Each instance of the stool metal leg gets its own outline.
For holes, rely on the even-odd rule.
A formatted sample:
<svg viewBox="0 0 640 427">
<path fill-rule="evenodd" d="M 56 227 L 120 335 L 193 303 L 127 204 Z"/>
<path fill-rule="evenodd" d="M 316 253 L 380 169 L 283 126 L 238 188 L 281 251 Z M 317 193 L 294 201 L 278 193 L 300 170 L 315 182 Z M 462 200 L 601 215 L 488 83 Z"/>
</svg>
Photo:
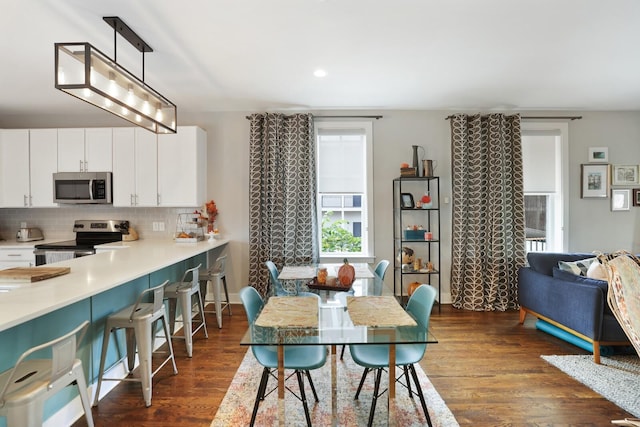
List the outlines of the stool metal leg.
<svg viewBox="0 0 640 427">
<path fill-rule="evenodd" d="M 109 340 L 111 332 L 111 328 L 108 322 L 107 323 L 104 330 L 102 348 L 99 368 L 98 373 L 98 380 L 93 403 L 93 406 L 97 406 L 99 398 L 103 375 L 104 375 L 104 370 L 106 355 L 108 347 Z"/>
<path fill-rule="evenodd" d="M 150 323 L 146 322 L 136 322 L 134 326 L 135 334 L 139 337 L 138 342 L 139 369 L 140 373 L 140 378 L 142 386 L 143 396 L 147 407 L 151 406 L 152 388 L 152 365 L 151 367 L 152 357 L 151 339 L 152 329 Z"/>
<path fill-rule="evenodd" d="M 178 298 L 182 312 L 183 327 L 183 331 L 186 347 L 188 357 L 192 357 L 193 350 L 192 327 L 192 312 L 191 295 L 187 292 L 178 292 Z"/>
<path fill-rule="evenodd" d="M 218 327 L 222 329 L 222 321 L 221 298 L 221 292 L 222 282 L 219 276 L 216 276 L 214 282 L 214 290 L 215 308 Z"/>
<path fill-rule="evenodd" d="M 222 277 L 222 278 L 224 289 L 226 301 L 226 306 L 228 310 L 229 314 L 229 316 L 232 316 L 232 311 L 229 297 L 228 290 L 227 286 L 226 275 Z"/>
</svg>

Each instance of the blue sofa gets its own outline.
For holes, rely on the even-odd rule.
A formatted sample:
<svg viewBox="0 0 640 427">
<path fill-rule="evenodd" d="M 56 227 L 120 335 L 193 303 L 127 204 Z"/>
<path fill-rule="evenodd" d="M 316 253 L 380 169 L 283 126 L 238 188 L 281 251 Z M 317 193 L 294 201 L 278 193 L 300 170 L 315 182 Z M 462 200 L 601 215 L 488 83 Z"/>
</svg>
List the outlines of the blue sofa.
<svg viewBox="0 0 640 427">
<path fill-rule="evenodd" d="M 518 278 L 518 295 L 520 307 L 520 324 L 524 323 L 525 318 L 528 313 L 574 336 L 591 343 L 595 363 L 600 363 L 600 346 L 630 345 L 626 335 L 608 306 L 607 299 L 608 286 L 606 281 L 591 279 L 566 272 L 558 268 L 558 261 L 572 262 L 594 257 L 591 253 L 552 253 L 530 252 L 527 256 L 528 265 L 519 269 Z"/>
</svg>

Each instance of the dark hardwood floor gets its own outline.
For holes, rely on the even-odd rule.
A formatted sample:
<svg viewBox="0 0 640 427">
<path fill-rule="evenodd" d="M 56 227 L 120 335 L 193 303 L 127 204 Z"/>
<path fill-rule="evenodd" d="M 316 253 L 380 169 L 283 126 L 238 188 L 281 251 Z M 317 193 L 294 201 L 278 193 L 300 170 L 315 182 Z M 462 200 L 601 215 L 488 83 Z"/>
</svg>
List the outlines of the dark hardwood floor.
<svg viewBox="0 0 640 427">
<path fill-rule="evenodd" d="M 469 312 L 444 305 L 440 314 L 435 307 L 431 320 L 431 328 L 439 343 L 428 347 L 422 366 L 436 388 L 462 426 L 607 426 L 613 420 L 632 416 L 545 362 L 539 355 L 564 354 L 588 354 L 580 349 L 535 329 L 533 317 L 528 317 L 524 325 L 518 325 L 518 312 Z M 213 316 L 208 317 L 209 339 L 197 334 L 194 344 L 193 359 L 186 357 L 183 341 L 174 341 L 179 374 L 175 377 L 167 366 L 154 377 L 152 407 L 145 408 L 140 387 L 138 383 L 121 383 L 105 397 L 92 412 L 96 426 L 209 426 L 247 349 L 238 344 L 247 327 L 247 321 L 241 306 L 234 306 L 232 318 L 225 315 L 223 328 L 219 331 Z M 83 418 L 73 426 L 87 426 Z"/>
</svg>

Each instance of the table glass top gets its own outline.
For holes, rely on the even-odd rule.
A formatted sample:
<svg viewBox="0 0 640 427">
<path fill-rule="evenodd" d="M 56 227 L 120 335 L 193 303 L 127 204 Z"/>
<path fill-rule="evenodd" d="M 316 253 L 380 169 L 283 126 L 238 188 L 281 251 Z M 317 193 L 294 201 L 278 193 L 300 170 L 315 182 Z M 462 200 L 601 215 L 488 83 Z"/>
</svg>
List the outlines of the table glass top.
<svg viewBox="0 0 640 427">
<path fill-rule="evenodd" d="M 355 326 L 347 309 L 346 298 L 332 298 L 319 304 L 317 326 L 305 327 L 292 327 L 286 326 L 286 321 L 280 322 L 275 326 L 259 326 L 252 323 L 242 339 L 240 345 L 276 345 L 280 344 L 293 345 L 331 345 L 354 344 L 414 344 L 437 343 L 436 338 L 418 321 L 416 326 Z M 387 311 L 381 307 L 379 315 L 382 319 L 386 316 Z M 377 322 L 381 325 L 391 324 L 387 321 Z M 292 318 L 296 318 L 300 313 L 291 313 Z M 310 298 L 308 297 L 279 297 L 284 298 Z M 264 324 L 258 315 L 258 324 Z"/>
</svg>

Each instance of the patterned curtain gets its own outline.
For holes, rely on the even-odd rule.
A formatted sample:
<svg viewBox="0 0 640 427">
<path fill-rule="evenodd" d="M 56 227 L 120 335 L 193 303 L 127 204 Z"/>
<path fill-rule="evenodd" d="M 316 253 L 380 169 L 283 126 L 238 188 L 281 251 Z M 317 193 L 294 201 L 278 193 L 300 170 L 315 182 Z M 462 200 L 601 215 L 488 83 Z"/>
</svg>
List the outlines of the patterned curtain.
<svg viewBox="0 0 640 427">
<path fill-rule="evenodd" d="M 451 120 L 452 156 L 452 195 L 453 199 L 451 291 L 454 307 L 477 311 L 502 311 L 518 308 L 517 297 L 517 270 L 524 264 L 525 254 L 524 197 L 520 115 L 491 114 L 487 116 L 456 114 Z"/>
<path fill-rule="evenodd" d="M 316 198 L 316 160 L 313 130 L 313 116 L 309 114 L 297 114 L 289 116 L 283 114 L 267 113 L 250 115 L 249 211 L 249 276 L 251 283 L 264 298 L 268 295 L 270 288 L 269 274 L 264 262 L 271 259 L 280 270 L 285 265 L 305 265 L 318 262 L 319 256 L 317 233 Z"/>
</svg>

